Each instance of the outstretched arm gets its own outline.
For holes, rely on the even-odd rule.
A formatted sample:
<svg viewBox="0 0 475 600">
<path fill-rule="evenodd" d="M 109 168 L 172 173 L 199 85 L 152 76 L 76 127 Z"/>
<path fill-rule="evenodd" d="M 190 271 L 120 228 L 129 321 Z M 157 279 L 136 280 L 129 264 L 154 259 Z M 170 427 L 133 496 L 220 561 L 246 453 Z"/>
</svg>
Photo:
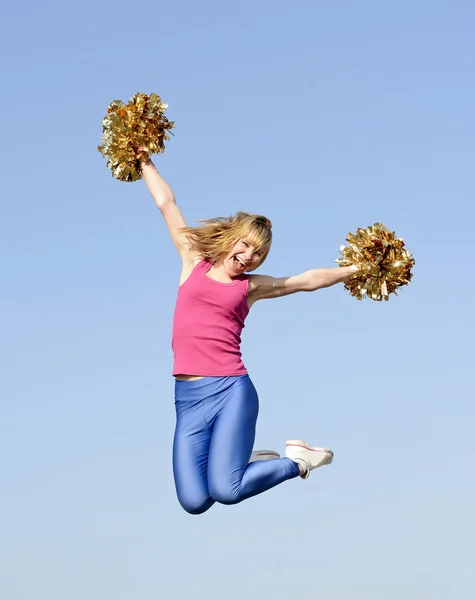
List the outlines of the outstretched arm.
<svg viewBox="0 0 475 600">
<path fill-rule="evenodd" d="M 175 246 L 184 259 L 190 252 L 190 245 L 186 236 L 178 230 L 182 227 L 186 227 L 186 222 L 177 204 L 172 190 L 157 170 L 151 159 L 147 159 L 142 165 L 143 177 L 150 193 L 157 207 L 163 215 L 171 237 Z"/>
<path fill-rule="evenodd" d="M 249 282 L 249 297 L 253 300 L 281 297 L 287 295 L 299 292 L 310 292 L 331 286 L 344 281 L 358 269 L 354 266 L 344 267 L 315 269 L 307 271 L 299 275 L 279 278 L 263 275 L 251 275 Z"/>
</svg>

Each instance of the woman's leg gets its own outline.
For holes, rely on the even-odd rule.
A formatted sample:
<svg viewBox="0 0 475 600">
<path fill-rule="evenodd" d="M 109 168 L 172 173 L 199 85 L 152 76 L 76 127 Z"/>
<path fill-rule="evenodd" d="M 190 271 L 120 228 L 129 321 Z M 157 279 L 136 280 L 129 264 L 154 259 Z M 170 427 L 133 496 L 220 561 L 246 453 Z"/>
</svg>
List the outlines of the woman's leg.
<svg viewBox="0 0 475 600">
<path fill-rule="evenodd" d="M 173 467 L 177 497 L 182 507 L 191 514 L 200 514 L 206 511 L 214 504 L 214 500 L 210 497 L 207 480 L 208 460 L 211 433 L 205 421 L 202 401 L 197 396 L 195 386 L 187 386 L 188 382 L 177 382 L 175 389 L 175 403 L 177 418 L 173 448 Z"/>
<path fill-rule="evenodd" d="M 258 395 L 249 377 L 245 376 L 237 378 L 234 384 L 227 390 L 226 399 L 221 402 L 214 421 L 209 451 L 208 470 L 208 488 L 212 499 L 224 504 L 234 504 L 265 491 L 285 481 L 300 476 L 299 464 L 288 458 L 249 463 L 255 436 L 255 429 L 258 413 Z"/>
</svg>

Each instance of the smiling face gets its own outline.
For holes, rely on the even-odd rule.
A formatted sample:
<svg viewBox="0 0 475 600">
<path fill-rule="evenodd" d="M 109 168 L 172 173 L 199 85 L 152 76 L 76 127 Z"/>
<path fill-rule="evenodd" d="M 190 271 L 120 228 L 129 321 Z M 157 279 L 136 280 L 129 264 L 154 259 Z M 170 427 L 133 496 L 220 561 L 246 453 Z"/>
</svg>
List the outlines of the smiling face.
<svg viewBox="0 0 475 600">
<path fill-rule="evenodd" d="M 251 233 L 243 237 L 236 242 L 229 253 L 225 257 L 223 261 L 223 266 L 227 274 L 232 278 L 254 270 L 263 263 L 270 249 L 270 243 L 263 246 L 259 246 L 256 241 L 255 236 Z"/>
</svg>

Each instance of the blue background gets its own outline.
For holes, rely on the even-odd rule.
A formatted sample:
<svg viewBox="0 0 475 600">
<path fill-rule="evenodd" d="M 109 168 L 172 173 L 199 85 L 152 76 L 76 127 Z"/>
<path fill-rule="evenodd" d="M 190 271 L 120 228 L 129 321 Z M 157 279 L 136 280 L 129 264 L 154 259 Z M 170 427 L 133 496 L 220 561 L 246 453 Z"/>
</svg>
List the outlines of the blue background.
<svg viewBox="0 0 475 600">
<path fill-rule="evenodd" d="M 122 600 L 154 598 L 252 600 L 300 597 L 330 600 L 470 599 L 475 596 L 474 545 L 473 275 L 474 49 L 474 4 L 468 1 L 333 2 L 297 1 L 130 3 L 123 2 L 35 3 L 28 1 L 3 7 L 0 26 L 2 65 L 0 126 L 2 131 L 0 348 L 0 596 L 6 600 Z M 170 335 L 180 260 L 143 182 L 126 184 L 113 180 L 95 146 L 101 143 L 101 120 L 113 98 L 125 101 L 137 92 L 161 94 L 177 127 L 164 155 L 155 158 L 188 222 L 243 210 L 266 214 L 274 224 L 274 246 L 261 272 L 279 277 L 333 264 L 348 232 L 379 221 L 396 231 L 416 258 L 413 284 L 387 303 L 357 302 L 341 287 L 256 304 L 242 336 L 245 362 L 260 393 L 261 409 L 256 447 L 284 450 L 285 439 L 298 438 L 335 449 L 334 464 L 234 507 L 217 506 L 199 518 L 184 513 L 175 499 L 170 456 L 174 422 Z"/>
</svg>

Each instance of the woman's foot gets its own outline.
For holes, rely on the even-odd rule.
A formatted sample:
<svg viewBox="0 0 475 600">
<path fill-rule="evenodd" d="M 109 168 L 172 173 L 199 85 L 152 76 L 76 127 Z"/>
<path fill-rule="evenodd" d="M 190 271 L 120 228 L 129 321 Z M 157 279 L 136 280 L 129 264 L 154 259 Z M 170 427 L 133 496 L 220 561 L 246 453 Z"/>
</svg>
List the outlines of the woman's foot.
<svg viewBox="0 0 475 600">
<path fill-rule="evenodd" d="M 330 449 L 326 448 L 313 447 L 306 442 L 299 440 L 288 440 L 286 443 L 286 457 L 291 459 L 299 465 L 300 472 L 300 476 L 304 479 L 308 478 L 311 470 L 330 463 L 332 462 L 334 454 Z"/>
</svg>

